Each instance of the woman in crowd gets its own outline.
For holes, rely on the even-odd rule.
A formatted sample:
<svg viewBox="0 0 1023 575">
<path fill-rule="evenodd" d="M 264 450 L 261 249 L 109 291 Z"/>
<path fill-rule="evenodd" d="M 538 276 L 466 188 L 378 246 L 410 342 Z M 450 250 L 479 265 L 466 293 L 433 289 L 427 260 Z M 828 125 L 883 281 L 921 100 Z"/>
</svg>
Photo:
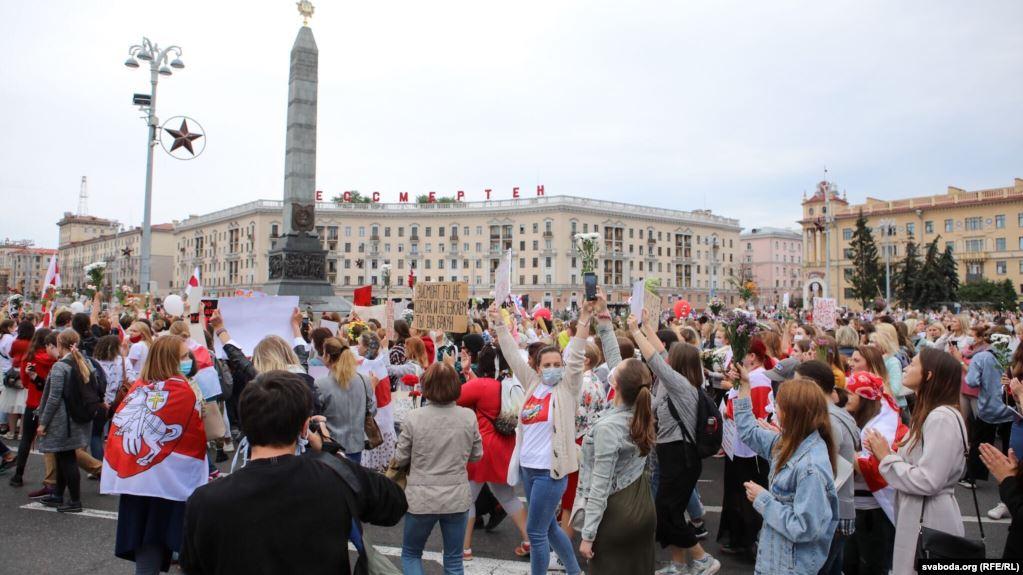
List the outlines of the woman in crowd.
<svg viewBox="0 0 1023 575">
<path fill-rule="evenodd" d="M 491 306 L 489 313 L 490 324 L 496 326 L 499 346 L 513 373 L 523 386 L 526 400 L 521 413 L 516 438 L 521 477 L 528 505 L 527 534 L 531 545 L 530 562 L 533 575 L 541 575 L 547 572 L 552 547 L 570 575 L 581 573 L 571 541 L 557 523 L 556 511 L 567 484 L 567 476 L 578 469 L 577 447 L 574 443 L 576 406 L 581 385 L 584 359 L 585 335 L 588 331 L 594 303 L 587 301 L 582 306 L 576 328 L 578 335 L 570 339 L 563 361 L 561 351 L 555 346 L 544 347 L 536 355 L 536 371 L 518 354 L 518 346 L 495 306 Z"/>
<path fill-rule="evenodd" d="M 0 420 L 0 435 L 11 434 L 5 439 L 14 439 L 16 435 L 17 414 L 10 410 L 18 404 L 17 397 L 21 392 L 17 387 L 10 387 L 5 384 L 0 386 L 0 419 L 5 413 L 8 418 Z M 11 349 L 17 338 L 17 325 L 14 319 L 5 319 L 0 322 L 0 378 L 7 378 L 8 373 L 15 367 Z M 21 378 L 12 378 L 14 382 Z M 17 364 L 20 365 L 20 357 Z M 24 400 L 20 403 L 24 406 Z"/>
<path fill-rule="evenodd" d="M 846 575 L 887 573 L 891 566 L 895 527 L 894 491 L 889 487 L 877 470 L 879 461 L 865 449 L 865 440 L 872 431 L 878 431 L 891 445 L 900 440 L 908 430 L 901 424 L 896 402 L 884 391 L 884 382 L 879 375 L 865 371 L 853 371 L 847 382 L 848 399 L 845 407 L 852 415 L 860 432 L 860 440 L 864 448 L 854 462 L 854 483 L 855 531 L 847 540 L 843 562 Z"/>
<path fill-rule="evenodd" d="M 835 383 L 834 387 L 841 389 L 846 388 L 846 374 L 848 369 L 845 358 L 842 354 L 835 339 L 828 336 L 819 336 L 815 342 L 814 358 L 808 361 L 818 359 L 829 365 L 835 377 Z"/>
<path fill-rule="evenodd" d="M 847 324 L 838 328 L 835 333 L 835 338 L 840 354 L 847 359 L 852 355 L 859 343 L 859 339 L 855 329 Z"/>
<path fill-rule="evenodd" d="M 990 443 L 980 445 L 981 459 L 998 482 L 1001 504 L 1006 506 L 1006 513 L 1012 518 L 1002 556 L 1006 560 L 1018 560 L 1023 559 L 1023 469 L 1014 450 L 1010 450 L 1008 457 Z"/>
<path fill-rule="evenodd" d="M 118 389 L 126 383 L 131 383 L 129 379 L 126 360 L 120 353 L 120 340 L 115 334 L 101 337 L 97 341 L 93 357 L 106 376 L 107 385 L 104 395 L 104 402 L 109 405 L 113 404 Z"/>
<path fill-rule="evenodd" d="M 898 523 L 895 535 L 892 569 L 896 575 L 913 574 L 919 529 L 922 525 L 961 537 L 964 533 L 962 518 L 953 490 L 965 467 L 966 437 L 965 424 L 958 410 L 961 366 L 950 354 L 930 349 L 923 349 L 906 370 L 905 385 L 916 392 L 916 408 L 910 421 L 909 432 L 899 443 L 897 454 L 892 448 L 888 439 L 875 429 L 867 432 L 865 446 L 880 463 L 879 469 L 885 480 L 898 493 L 896 514 Z"/>
<path fill-rule="evenodd" d="M 478 374 L 468 371 L 469 379 L 462 385 L 457 404 L 462 407 L 472 409 L 476 416 L 479 431 L 482 438 L 483 453 L 482 460 L 468 464 L 468 476 L 472 501 L 476 501 L 484 485 L 488 486 L 491 492 L 518 528 L 522 543 L 514 550 L 517 556 L 529 556 L 530 546 L 526 530 L 526 513 L 512 485 L 509 485 L 509 475 L 517 475 L 517 470 L 511 469 L 512 456 L 515 446 L 515 435 L 498 432 L 495 424 L 503 412 L 519 413 L 520 406 L 512 411 L 513 406 L 502 406 L 502 382 L 497 377 L 509 377 L 507 361 L 493 345 L 485 345 L 478 355 L 477 368 Z M 476 509 L 470 505 L 463 547 L 463 558 L 468 561 L 473 559 L 471 546 Z M 466 362 L 464 369 L 468 370 L 470 364 Z"/>
<path fill-rule="evenodd" d="M 894 328 L 891 324 L 881 323 L 870 337 L 870 345 L 880 350 L 883 356 L 883 361 L 887 375 L 885 379 L 888 391 L 896 400 L 901 410 L 906 408 L 906 401 L 902 383 L 903 366 L 898 356 L 899 350 Z"/>
<path fill-rule="evenodd" d="M 658 423 L 656 435 L 656 451 L 658 466 L 658 485 L 656 491 L 656 539 L 662 548 L 669 548 L 672 556 L 672 564 L 658 571 L 658 575 L 674 575 L 680 573 L 691 573 L 695 575 L 714 574 L 720 569 L 720 562 L 705 552 L 697 539 L 692 527 L 685 519 L 685 510 L 702 471 L 702 462 L 696 450 L 695 439 L 698 394 L 697 389 L 703 384 L 700 354 L 697 348 L 681 343 L 672 344 L 666 360 L 663 354 L 665 350 L 653 329 L 653 323 L 648 321 L 644 314 L 644 331 L 640 330 L 635 317 L 630 316 L 628 323 L 629 330 L 644 359 L 658 381 L 652 405 Z"/>
<path fill-rule="evenodd" d="M 763 519 L 763 526 L 760 531 L 755 573 L 771 574 L 790 572 L 812 574 L 818 572 L 827 559 L 832 539 L 838 523 L 838 499 L 834 482 L 836 451 L 832 436 L 826 398 L 814 381 L 800 378 L 784 382 L 780 387 L 775 407 L 775 420 L 781 431 L 761 428 L 754 416 L 750 381 L 744 370 L 738 370 L 740 385 L 737 398 L 732 403 L 740 438 L 762 457 L 771 461 L 770 484 L 768 488 L 752 481 L 744 483 L 746 497 Z"/>
<path fill-rule="evenodd" d="M 919 341 L 917 345 L 917 352 L 926 347 L 930 347 L 942 351 L 946 351 L 946 347 L 949 337 L 948 331 L 942 322 L 937 321 L 929 323 L 925 331 L 925 335 Z"/>
<path fill-rule="evenodd" d="M 363 451 L 361 458 L 362 466 L 380 472 L 384 472 L 394 454 L 397 440 L 390 382 L 387 369 L 388 356 L 380 353 L 380 340 L 375 333 L 365 332 L 358 339 L 358 345 L 355 349 L 358 363 L 357 372 L 367 379 L 374 391 L 374 397 L 376 404 L 376 412 L 374 417 L 384 442 L 375 448 Z"/>
<path fill-rule="evenodd" d="M 393 324 L 393 328 L 395 336 L 395 340 L 389 351 L 390 363 L 393 365 L 401 365 L 406 362 L 405 349 L 405 343 L 407 339 L 411 337 L 410 329 L 408 323 L 402 319 L 396 319 Z"/>
<path fill-rule="evenodd" d="M 27 390 L 25 417 L 16 463 L 15 472 L 9 483 L 13 487 L 23 487 L 23 476 L 32 444 L 36 439 L 39 417 L 38 409 L 42 398 L 42 392 L 50 371 L 56 360 L 56 335 L 46 328 L 35 330 L 31 322 L 22 322 L 19 326 L 19 338 L 12 347 L 13 358 L 18 360 L 22 386 Z M 53 486 L 52 475 L 48 473 L 42 489 L 29 493 L 33 498 L 50 494 Z M 45 341 L 52 336 L 52 355 Z M 31 333 L 30 340 L 22 340 L 20 336 Z"/>
<path fill-rule="evenodd" d="M 610 384 L 616 391 L 612 406 L 606 414 L 593 424 L 583 441 L 579 489 L 572 518 L 581 522 L 580 554 L 587 559 L 591 574 L 651 573 L 654 569 L 654 540 L 657 523 L 657 515 L 650 493 L 649 479 L 645 471 L 647 456 L 654 447 L 656 439 L 649 370 L 637 359 L 627 359 L 615 368 L 609 377 Z"/>
<path fill-rule="evenodd" d="M 880 349 L 869 345 L 860 345 L 849 359 L 848 365 L 850 373 L 861 371 L 869 372 L 880 377 L 883 383 L 885 393 L 891 396 L 891 391 L 888 385 L 888 371 L 885 363 L 883 354 Z"/>
<path fill-rule="evenodd" d="M 65 388 L 72 385 L 83 386 L 89 385 L 92 369 L 91 365 L 78 350 L 79 336 L 74 330 L 64 330 L 56 337 L 56 345 L 47 350 L 57 361 L 52 367 L 47 378 L 38 412 L 37 445 L 40 452 L 54 454 L 56 462 L 56 491 L 40 500 L 45 506 L 56 507 L 58 512 L 81 512 L 80 476 L 75 451 L 88 445 L 92 422 L 80 423 L 71 417 L 68 408 L 68 392 Z M 65 503 L 64 497 L 65 489 L 69 495 L 69 500 Z"/>
<path fill-rule="evenodd" d="M 405 518 L 402 552 L 402 571 L 407 575 L 423 574 L 422 555 L 425 544 L 435 524 L 439 522 L 442 534 L 444 571 L 447 575 L 463 573 L 462 546 L 468 510 L 473 502 L 466 469 L 467 463 L 480 460 L 483 455 L 483 445 L 474 411 L 456 406 L 455 401 L 459 397 L 460 379 L 454 368 L 444 362 L 438 362 L 424 373 L 422 380 L 423 393 L 428 402 L 424 407 L 411 411 L 403 423 L 397 446 L 395 460 L 399 467 L 409 467 L 406 491 L 408 512 Z"/>
<path fill-rule="evenodd" d="M 600 353 L 595 343 L 587 343 L 585 348 L 583 380 L 577 407 L 576 420 L 576 434 L 575 441 L 577 445 L 582 445 L 583 438 L 607 406 L 607 394 L 592 370 L 601 363 Z M 568 483 L 561 502 L 562 516 L 561 525 L 570 539 L 574 537 L 574 531 L 570 517 L 578 487 L 579 471 L 569 474 Z"/>
<path fill-rule="evenodd" d="M 178 336 L 166 335 L 154 341 L 138 378 L 116 408 L 106 446 L 106 458 L 101 479 L 101 493 L 119 495 L 115 556 L 134 561 L 136 575 L 152 575 L 169 570 L 172 554 L 180 550 L 183 536 L 185 502 L 194 490 L 207 482 L 206 438 L 200 411 L 196 407 L 200 400 L 181 371 L 193 369 L 188 345 Z M 163 445 L 162 449 L 171 450 L 174 457 L 152 458 L 144 465 L 138 461 L 140 456 L 152 455 L 148 447 L 135 452 L 121 433 L 140 433 L 138 417 L 145 417 L 144 402 L 155 391 L 163 398 L 160 421 L 167 426 L 180 426 L 180 438 L 176 443 Z"/>
<path fill-rule="evenodd" d="M 721 544 L 722 553 L 745 554 L 751 553 L 763 520 L 745 496 L 745 484 L 751 481 L 767 487 L 769 466 L 768 460 L 761 457 L 738 436 L 733 403 L 738 396 L 738 391 L 733 385 L 721 407 L 722 416 L 729 421 L 725 421 L 723 445 L 732 445 L 732 456 L 725 459 L 723 484 L 724 488 L 720 527 L 717 539 Z M 774 399 L 771 382 L 763 372 L 775 366 L 766 355 L 765 345 L 755 337 L 750 343 L 750 350 L 742 361 L 750 382 L 753 413 L 757 419 L 766 419 L 773 410 Z"/>
<path fill-rule="evenodd" d="M 4 385 L 0 394 L 0 418 L 7 430 L 4 435 L 4 439 L 15 439 L 19 438 L 18 427 L 19 420 L 24 421 L 23 416 L 27 419 L 26 410 L 28 395 L 28 387 L 22 383 L 20 387 L 9 387 Z M 35 327 L 32 322 L 23 321 L 18 325 L 15 337 L 11 339 L 9 331 L 5 336 L 7 348 L 3 350 L 9 359 L 10 366 L 2 372 L 2 376 L 6 377 L 9 368 L 16 368 L 20 370 L 22 359 L 33 338 Z M 23 429 L 26 424 L 22 423 Z"/>
<path fill-rule="evenodd" d="M 1002 453 L 1007 453 L 1012 424 L 1018 416 L 1005 402 L 1003 398 L 1005 390 L 1002 381 L 1002 376 L 1006 371 L 999 362 L 992 349 L 992 339 L 1000 336 L 1008 337 L 1007 330 L 1001 326 L 989 329 L 979 329 L 966 377 L 966 385 L 977 393 L 977 412 L 970 438 L 970 457 L 967 475 L 974 480 L 986 480 L 988 476 L 987 470 L 979 459 L 979 444 L 984 443 L 994 443 L 996 438 L 1001 438 Z"/>
<path fill-rule="evenodd" d="M 947 318 L 945 325 L 948 332 L 948 342 L 953 342 L 960 350 L 964 352 L 972 346 L 975 342 L 974 334 L 971 334 L 969 315 L 961 314 Z"/>
<path fill-rule="evenodd" d="M 144 364 L 150 348 L 153 343 L 153 336 L 150 327 L 145 322 L 137 321 L 130 325 L 127 331 L 129 346 L 127 353 L 127 365 L 129 372 L 129 378 L 133 381 L 138 378 Z"/>
<path fill-rule="evenodd" d="M 323 360 L 329 371 L 327 375 L 315 380 L 318 397 L 332 437 L 341 445 L 346 457 L 360 464 L 366 438 L 365 429 L 365 418 L 374 416 L 376 412 L 375 393 L 366 378 L 358 372 L 356 358 L 349 348 L 335 338 L 329 338 L 323 342 Z"/>
</svg>

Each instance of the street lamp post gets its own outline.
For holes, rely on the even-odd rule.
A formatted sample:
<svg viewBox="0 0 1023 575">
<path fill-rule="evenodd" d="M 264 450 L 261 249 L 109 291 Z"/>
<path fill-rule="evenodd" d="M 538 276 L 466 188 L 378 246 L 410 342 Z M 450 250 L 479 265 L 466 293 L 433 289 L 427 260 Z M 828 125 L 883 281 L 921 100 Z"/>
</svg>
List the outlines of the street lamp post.
<svg viewBox="0 0 1023 575">
<path fill-rule="evenodd" d="M 135 69 L 140 67 L 138 60 L 149 62 L 150 72 L 151 92 L 148 99 L 136 96 L 135 103 L 146 112 L 146 120 L 148 129 L 146 179 L 140 257 L 140 290 L 150 291 L 151 264 L 151 212 L 153 165 L 153 151 L 158 142 L 157 133 L 159 123 L 156 113 L 156 100 L 159 75 L 170 76 L 172 72 L 171 68 L 181 69 L 185 66 L 180 59 L 181 53 L 180 47 L 173 45 L 162 49 L 156 44 L 144 37 L 142 43 L 129 47 L 129 58 L 123 63 L 127 67 Z"/>
</svg>

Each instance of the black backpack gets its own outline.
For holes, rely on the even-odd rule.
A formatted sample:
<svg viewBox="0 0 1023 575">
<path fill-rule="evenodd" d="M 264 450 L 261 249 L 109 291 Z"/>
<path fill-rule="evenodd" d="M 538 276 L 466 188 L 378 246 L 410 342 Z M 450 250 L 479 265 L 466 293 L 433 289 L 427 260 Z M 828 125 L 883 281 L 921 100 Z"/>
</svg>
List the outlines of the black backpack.
<svg viewBox="0 0 1023 575">
<path fill-rule="evenodd" d="M 686 439 L 695 445 L 699 458 L 705 458 L 715 455 L 720 451 L 722 443 L 723 424 L 722 417 L 718 408 L 713 401 L 702 388 L 697 388 L 698 393 L 695 438 L 690 433 L 681 420 L 669 395 L 668 407 L 671 414 L 677 422 Z"/>
<path fill-rule="evenodd" d="M 102 395 L 99 391 L 99 380 L 97 374 L 103 371 L 90 359 L 85 359 L 91 363 L 91 371 L 88 383 L 82 381 L 81 374 L 75 362 L 69 358 L 62 361 L 71 368 L 70 377 L 63 387 L 63 398 L 68 415 L 70 419 L 80 424 L 88 423 L 105 414 Z"/>
</svg>

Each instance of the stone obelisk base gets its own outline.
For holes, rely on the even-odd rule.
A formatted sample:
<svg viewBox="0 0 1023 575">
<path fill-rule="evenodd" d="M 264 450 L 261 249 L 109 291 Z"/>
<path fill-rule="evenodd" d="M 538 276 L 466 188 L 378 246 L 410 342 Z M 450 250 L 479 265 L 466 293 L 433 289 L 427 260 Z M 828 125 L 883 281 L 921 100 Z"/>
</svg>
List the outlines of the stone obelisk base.
<svg viewBox="0 0 1023 575">
<path fill-rule="evenodd" d="M 302 233 L 281 237 L 276 247 L 269 252 L 269 271 L 266 292 L 271 295 L 298 295 L 305 305 L 307 299 L 320 299 L 334 296 L 333 286 L 326 280 L 326 251 L 322 249 L 317 237 Z"/>
</svg>

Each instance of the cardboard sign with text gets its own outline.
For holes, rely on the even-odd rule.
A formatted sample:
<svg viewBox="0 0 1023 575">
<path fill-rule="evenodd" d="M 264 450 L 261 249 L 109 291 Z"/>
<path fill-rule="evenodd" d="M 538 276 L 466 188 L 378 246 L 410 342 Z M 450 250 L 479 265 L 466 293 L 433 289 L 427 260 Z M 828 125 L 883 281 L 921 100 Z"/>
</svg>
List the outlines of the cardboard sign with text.
<svg viewBox="0 0 1023 575">
<path fill-rule="evenodd" d="M 660 321 L 661 305 L 662 304 L 661 297 L 657 294 L 646 289 L 643 298 L 643 308 L 646 312 L 647 321 L 651 322 L 655 329 L 658 327 Z"/>
<path fill-rule="evenodd" d="M 365 322 L 371 319 L 376 320 L 383 327 L 386 323 L 386 307 L 384 303 L 372 306 L 352 306 L 351 311 L 357 315 L 361 320 Z"/>
<path fill-rule="evenodd" d="M 413 327 L 422 330 L 436 330 L 455 333 L 465 333 L 468 328 L 468 305 L 469 291 L 467 282 L 417 282 L 414 288 L 413 302 L 414 306 Z"/>
<path fill-rule="evenodd" d="M 819 297 L 814 299 L 813 312 L 813 321 L 814 325 L 827 330 L 836 328 L 836 322 L 837 306 L 835 298 L 823 298 Z"/>
</svg>

